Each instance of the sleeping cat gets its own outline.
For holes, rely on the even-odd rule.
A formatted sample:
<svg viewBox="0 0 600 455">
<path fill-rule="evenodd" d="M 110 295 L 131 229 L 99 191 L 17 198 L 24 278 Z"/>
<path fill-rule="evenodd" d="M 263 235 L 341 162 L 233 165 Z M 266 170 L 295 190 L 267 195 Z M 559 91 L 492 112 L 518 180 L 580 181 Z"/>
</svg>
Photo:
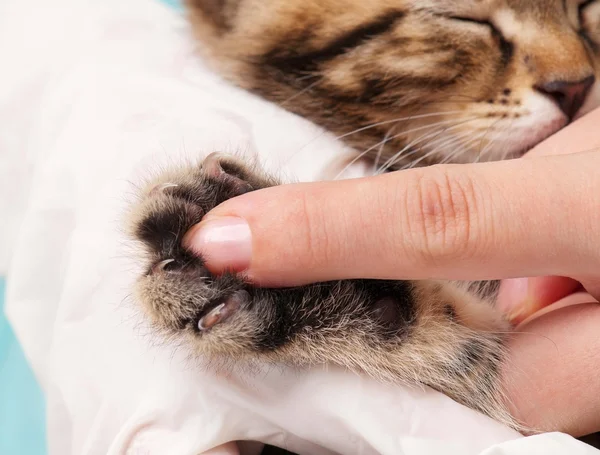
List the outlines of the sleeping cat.
<svg viewBox="0 0 600 455">
<path fill-rule="evenodd" d="M 207 0 L 187 0 L 189 17 L 204 57 L 233 82 L 323 126 L 373 162 L 378 172 L 446 162 L 457 163 L 517 157 L 598 103 L 600 91 L 595 81 L 600 64 L 600 1 L 550 0 Z M 281 183 L 260 170 L 260 166 L 215 153 L 197 165 L 167 172 L 148 184 L 131 213 L 131 232 L 147 253 L 147 273 L 139 278 L 135 296 L 158 330 L 183 337 L 197 354 L 238 359 L 258 359 L 295 365 L 329 362 L 385 380 L 429 386 L 512 427 L 522 428 L 510 415 L 498 379 L 510 326 L 494 308 L 495 284 L 422 281 L 345 280 L 285 289 L 256 288 L 236 274 L 210 275 L 200 258 L 181 247 L 182 235 L 216 205 L 240 194 Z"/>
</svg>

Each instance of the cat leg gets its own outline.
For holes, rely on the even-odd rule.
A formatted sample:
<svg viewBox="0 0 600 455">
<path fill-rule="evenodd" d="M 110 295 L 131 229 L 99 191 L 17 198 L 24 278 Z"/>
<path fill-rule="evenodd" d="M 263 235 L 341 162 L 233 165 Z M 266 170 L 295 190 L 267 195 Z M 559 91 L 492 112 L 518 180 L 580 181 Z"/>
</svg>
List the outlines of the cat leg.
<svg viewBox="0 0 600 455">
<path fill-rule="evenodd" d="M 213 276 L 205 266 L 204 259 L 180 246 L 184 234 L 212 208 L 231 197 L 280 183 L 255 166 L 218 154 L 212 154 L 199 165 L 163 173 L 142 191 L 139 202 L 133 206 L 129 222 L 131 235 L 142 244 L 146 262 L 146 273 L 139 277 L 135 290 L 136 299 L 156 328 L 169 334 L 183 337 L 190 350 L 200 356 L 234 360 L 259 359 L 296 366 L 333 363 L 384 381 L 432 387 L 459 402 L 512 426 L 517 426 L 507 411 L 499 384 L 498 370 L 504 356 L 504 347 L 509 326 L 491 306 L 466 287 L 450 282 L 428 281 L 342 280 L 288 288 L 255 288 L 240 275 L 232 273 Z"/>
</svg>

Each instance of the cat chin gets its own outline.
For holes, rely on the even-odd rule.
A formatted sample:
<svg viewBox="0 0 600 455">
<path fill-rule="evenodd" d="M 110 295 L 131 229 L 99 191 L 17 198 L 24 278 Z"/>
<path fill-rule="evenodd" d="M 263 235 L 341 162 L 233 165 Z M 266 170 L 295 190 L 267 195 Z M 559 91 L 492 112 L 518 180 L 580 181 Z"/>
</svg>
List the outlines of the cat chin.
<svg viewBox="0 0 600 455">
<path fill-rule="evenodd" d="M 566 126 L 570 122 L 567 118 L 554 103 L 542 96 L 535 94 L 529 97 L 524 104 L 529 111 L 529 115 L 524 116 L 517 120 L 512 120 L 508 128 L 504 138 L 499 138 L 491 148 L 489 152 L 490 158 L 494 160 L 520 157 L 537 145 Z"/>
<path fill-rule="evenodd" d="M 531 119 L 525 120 L 519 123 L 515 122 L 509 127 L 503 137 L 494 138 L 493 142 L 488 147 L 485 153 L 485 156 L 481 156 L 478 151 L 472 150 L 470 155 L 465 155 L 464 163 L 476 161 L 497 161 L 501 160 L 519 158 L 549 137 L 560 130 L 568 124 L 567 118 L 560 113 L 556 115 L 548 115 L 548 118 L 541 122 Z"/>
</svg>

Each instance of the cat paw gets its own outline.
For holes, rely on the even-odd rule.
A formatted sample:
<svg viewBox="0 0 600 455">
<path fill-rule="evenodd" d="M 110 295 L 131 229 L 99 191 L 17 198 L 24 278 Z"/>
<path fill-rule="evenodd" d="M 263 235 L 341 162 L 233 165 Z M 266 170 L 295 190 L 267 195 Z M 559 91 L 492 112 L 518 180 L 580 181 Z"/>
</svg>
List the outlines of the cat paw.
<svg viewBox="0 0 600 455">
<path fill-rule="evenodd" d="M 504 353 L 506 330 L 501 319 L 475 295 L 451 283 L 366 280 L 342 280 L 288 288 L 259 288 L 247 283 L 242 276 L 232 273 L 213 275 L 205 265 L 202 255 L 194 254 L 182 246 L 183 236 L 212 209 L 227 199 L 279 183 L 253 166 L 223 154 L 212 154 L 199 164 L 163 173 L 142 189 L 140 199 L 131 209 L 130 233 L 142 246 L 146 266 L 136 282 L 134 297 L 155 328 L 180 342 L 192 356 L 237 362 L 243 359 L 259 359 L 296 366 L 331 363 L 380 379 L 406 384 L 425 384 L 450 396 L 459 402 L 503 421 L 511 423 L 499 390 L 499 373 Z"/>
<path fill-rule="evenodd" d="M 201 221 L 202 217 L 213 208 L 228 199 L 252 191 L 277 184 L 275 180 L 264 174 L 258 167 L 221 153 L 213 153 L 199 164 L 165 172 L 149 182 L 141 192 L 139 200 L 132 208 L 129 219 L 129 231 L 132 237 L 140 243 L 145 262 L 145 271 L 138 279 L 135 290 L 135 297 L 154 325 L 164 331 L 187 332 L 196 336 L 219 331 L 219 326 L 228 321 L 229 334 L 237 332 L 247 333 L 251 317 L 246 313 L 252 302 L 251 287 L 241 278 L 233 274 L 214 275 L 206 268 L 202 257 L 192 253 L 182 246 L 183 237 L 193 225 Z M 231 342 L 231 336 L 222 335 Z"/>
</svg>

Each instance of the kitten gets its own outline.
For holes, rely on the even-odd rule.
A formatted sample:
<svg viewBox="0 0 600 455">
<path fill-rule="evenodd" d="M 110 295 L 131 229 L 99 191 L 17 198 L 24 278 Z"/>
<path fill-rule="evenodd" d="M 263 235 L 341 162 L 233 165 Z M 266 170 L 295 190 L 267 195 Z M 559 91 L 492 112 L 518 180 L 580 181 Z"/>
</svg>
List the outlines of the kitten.
<svg viewBox="0 0 600 455">
<path fill-rule="evenodd" d="M 557 0 L 344 0 L 187 0 L 189 16 L 204 56 L 231 81 L 323 126 L 374 161 L 379 171 L 446 162 L 456 163 L 517 157 L 595 105 L 600 92 L 594 80 L 600 64 L 600 1 Z M 215 206 L 240 194 L 281 183 L 255 165 L 214 153 L 197 166 L 186 166 L 165 173 L 148 185 L 130 214 L 131 235 L 142 243 L 147 254 L 147 273 L 139 278 L 135 296 L 158 330 L 182 336 L 198 355 L 273 361 L 301 365 L 329 362 L 385 380 L 429 386 L 514 428 L 523 428 L 509 414 L 498 378 L 510 327 L 493 306 L 497 286 L 493 284 L 420 281 L 345 280 L 284 289 L 256 288 L 234 274 L 210 275 L 202 260 L 180 246 L 183 234 Z"/>
</svg>

